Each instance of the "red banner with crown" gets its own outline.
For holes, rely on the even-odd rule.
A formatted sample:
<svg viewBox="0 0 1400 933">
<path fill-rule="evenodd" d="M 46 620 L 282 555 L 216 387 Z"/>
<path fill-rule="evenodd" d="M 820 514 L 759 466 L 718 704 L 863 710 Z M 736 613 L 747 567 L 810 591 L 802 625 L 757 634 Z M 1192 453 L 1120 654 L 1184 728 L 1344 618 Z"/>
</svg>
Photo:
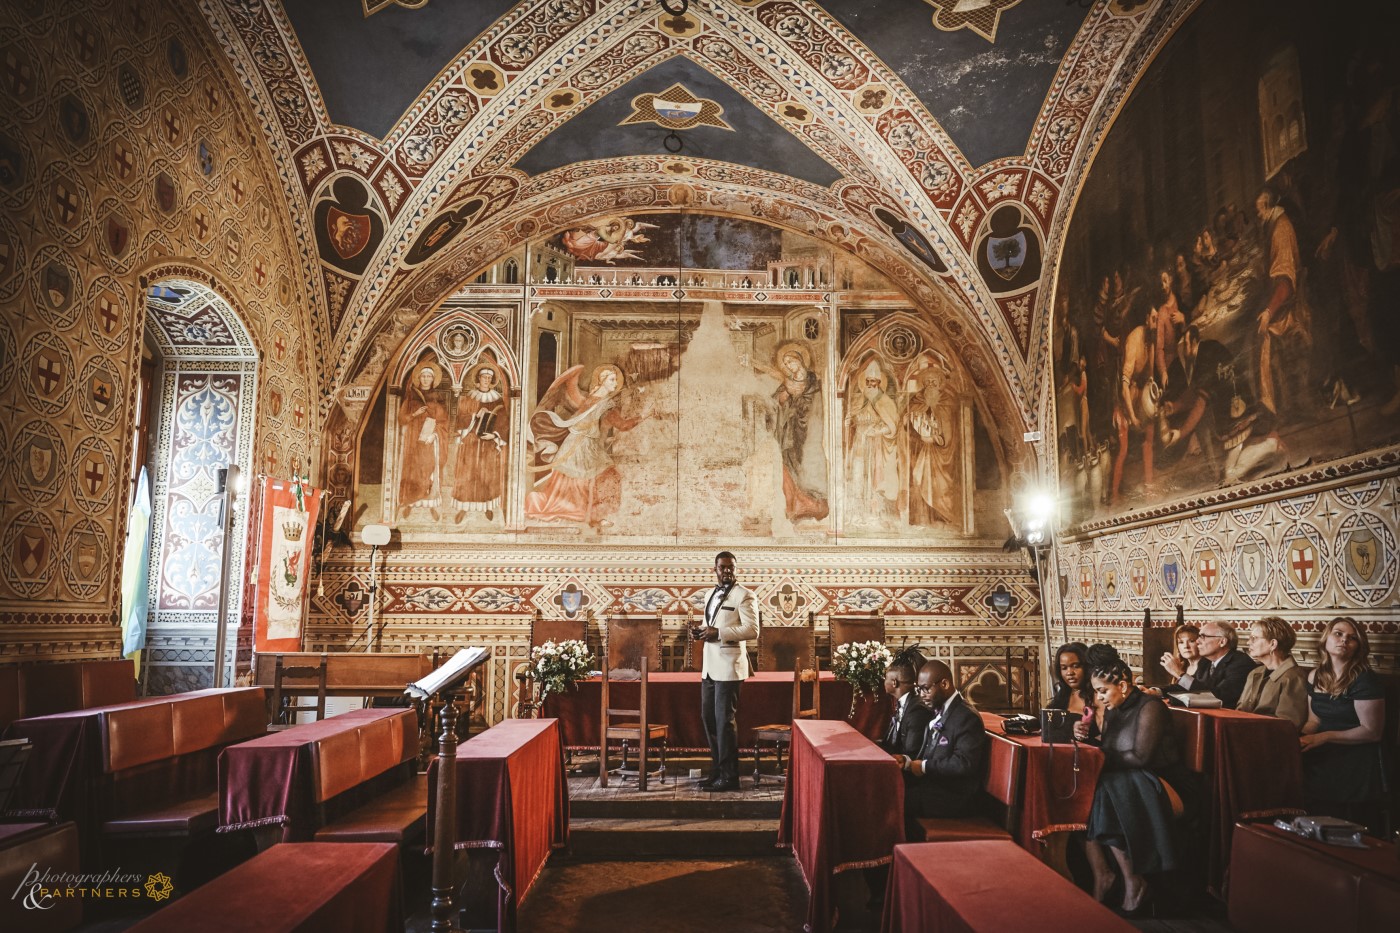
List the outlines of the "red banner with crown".
<svg viewBox="0 0 1400 933">
<path fill-rule="evenodd" d="M 300 650 L 311 566 L 311 552 L 322 491 L 299 481 L 264 477 L 261 481 L 258 566 L 254 602 L 254 649 L 257 653 Z"/>
</svg>

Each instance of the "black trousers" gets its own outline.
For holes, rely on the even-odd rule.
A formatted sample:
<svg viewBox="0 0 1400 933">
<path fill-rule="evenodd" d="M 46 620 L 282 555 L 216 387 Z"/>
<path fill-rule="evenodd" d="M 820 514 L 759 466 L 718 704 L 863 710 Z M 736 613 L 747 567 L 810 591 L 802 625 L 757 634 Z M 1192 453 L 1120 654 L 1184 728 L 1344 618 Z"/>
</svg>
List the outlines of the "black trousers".
<svg viewBox="0 0 1400 933">
<path fill-rule="evenodd" d="M 742 681 L 716 681 L 705 675 L 701 685 L 701 715 L 711 755 L 711 768 L 709 777 L 716 781 L 738 781 L 738 770 L 737 722 L 736 716 L 739 691 Z"/>
</svg>

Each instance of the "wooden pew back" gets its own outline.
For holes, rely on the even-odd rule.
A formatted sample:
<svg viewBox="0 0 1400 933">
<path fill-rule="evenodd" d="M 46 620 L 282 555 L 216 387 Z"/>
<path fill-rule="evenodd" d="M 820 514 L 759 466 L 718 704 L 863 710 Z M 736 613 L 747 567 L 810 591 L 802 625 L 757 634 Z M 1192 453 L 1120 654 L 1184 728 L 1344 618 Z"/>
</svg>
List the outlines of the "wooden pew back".
<svg viewBox="0 0 1400 933">
<path fill-rule="evenodd" d="M 327 661 L 327 683 L 329 691 L 343 695 L 353 688 L 365 688 L 364 696 L 374 693 L 389 695 L 401 693 L 405 685 L 420 679 L 433 669 L 430 655 L 405 653 L 350 653 L 329 653 Z M 280 655 L 285 666 L 316 666 L 320 664 L 321 652 L 284 652 L 259 654 L 256 659 L 255 684 L 270 687 L 274 685 L 276 661 Z M 283 687 L 290 692 L 301 688 Z"/>
<path fill-rule="evenodd" d="M 64 663 L 37 663 L 0 667 L 0 732 L 12 722 L 21 719 L 129 702 L 136 699 L 136 683 L 133 661 L 124 659 Z"/>
</svg>

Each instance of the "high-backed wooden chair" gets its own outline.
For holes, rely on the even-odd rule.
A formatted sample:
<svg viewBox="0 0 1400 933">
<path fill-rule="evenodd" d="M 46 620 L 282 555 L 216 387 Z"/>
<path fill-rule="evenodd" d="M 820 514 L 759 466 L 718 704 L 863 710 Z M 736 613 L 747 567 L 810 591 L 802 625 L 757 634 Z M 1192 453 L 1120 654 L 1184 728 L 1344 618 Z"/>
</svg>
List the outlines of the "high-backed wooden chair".
<svg viewBox="0 0 1400 933">
<path fill-rule="evenodd" d="M 315 666 L 306 665 L 286 666 L 280 653 L 275 659 L 272 704 L 272 717 L 268 731 L 277 731 L 295 725 L 300 712 L 314 712 L 316 721 L 325 719 L 328 659 L 326 654 L 320 655 L 319 664 Z M 309 686 L 315 683 L 316 694 L 296 694 L 305 698 L 302 702 L 286 693 L 287 686 Z"/>
<path fill-rule="evenodd" d="M 647 689 L 648 685 L 648 657 L 640 656 L 638 666 L 639 703 L 636 708 L 612 707 L 609 685 L 613 668 L 605 651 L 602 665 L 599 767 L 600 787 L 609 786 L 609 742 L 614 739 L 621 742 L 623 752 L 622 763 L 618 770 L 620 777 L 630 774 L 627 764 L 629 748 L 634 743 L 638 749 L 638 790 L 647 791 L 648 775 L 648 749 L 654 743 L 659 744 L 661 757 L 658 773 L 661 782 L 665 782 L 666 760 L 669 737 L 669 725 L 652 723 L 649 718 Z"/>
<path fill-rule="evenodd" d="M 776 626 L 772 625 L 761 627 L 758 640 L 758 669 L 764 671 L 776 671 L 817 669 L 814 631 L 810 615 L 806 624 L 795 626 Z"/>
<path fill-rule="evenodd" d="M 762 743 L 772 743 L 775 749 L 776 765 L 775 779 L 783 783 L 786 778 L 783 765 L 783 749 L 791 746 L 792 722 L 802 719 L 820 719 L 820 676 L 815 666 L 805 669 L 795 663 L 794 670 L 791 720 L 787 723 L 774 723 L 756 727 L 754 731 L 754 779 L 756 787 L 762 780 L 761 763 Z M 802 694 L 809 691 L 811 707 L 804 707 Z"/>
<path fill-rule="evenodd" d="M 547 619 L 537 611 L 531 622 L 530 649 L 534 649 L 550 642 L 556 643 L 571 640 L 581 641 L 587 644 L 587 619 Z M 515 674 L 520 687 L 517 699 L 517 708 L 522 718 L 532 718 L 538 713 L 539 705 L 533 677 L 533 666 L 527 663 L 526 669 Z"/>
<path fill-rule="evenodd" d="M 885 641 L 885 621 L 883 616 L 877 613 L 864 615 L 832 615 L 829 620 L 829 657 L 833 655 L 837 647 L 843 644 L 855 642 Z"/>
<path fill-rule="evenodd" d="M 611 616 L 606 619 L 604 653 L 612 665 L 612 670 L 620 672 L 643 671 L 643 661 L 647 664 L 646 670 L 659 673 L 662 669 L 662 620 L 660 616 Z"/>
</svg>

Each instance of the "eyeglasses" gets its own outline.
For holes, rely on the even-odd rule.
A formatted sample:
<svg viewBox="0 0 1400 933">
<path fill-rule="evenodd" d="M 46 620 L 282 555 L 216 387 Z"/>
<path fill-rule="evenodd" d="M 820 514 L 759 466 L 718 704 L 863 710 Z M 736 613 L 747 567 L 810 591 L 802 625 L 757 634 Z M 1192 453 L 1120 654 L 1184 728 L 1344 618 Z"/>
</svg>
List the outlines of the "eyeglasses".
<svg viewBox="0 0 1400 933">
<path fill-rule="evenodd" d="M 923 694 L 932 694 L 935 688 L 930 685 L 917 685 L 914 689 L 916 693 Z"/>
<path fill-rule="evenodd" d="M 1196 640 L 1198 641 L 1206 639 L 1224 639 L 1225 635 L 1210 633 L 1205 633 L 1203 632 L 1198 635 Z"/>
</svg>

